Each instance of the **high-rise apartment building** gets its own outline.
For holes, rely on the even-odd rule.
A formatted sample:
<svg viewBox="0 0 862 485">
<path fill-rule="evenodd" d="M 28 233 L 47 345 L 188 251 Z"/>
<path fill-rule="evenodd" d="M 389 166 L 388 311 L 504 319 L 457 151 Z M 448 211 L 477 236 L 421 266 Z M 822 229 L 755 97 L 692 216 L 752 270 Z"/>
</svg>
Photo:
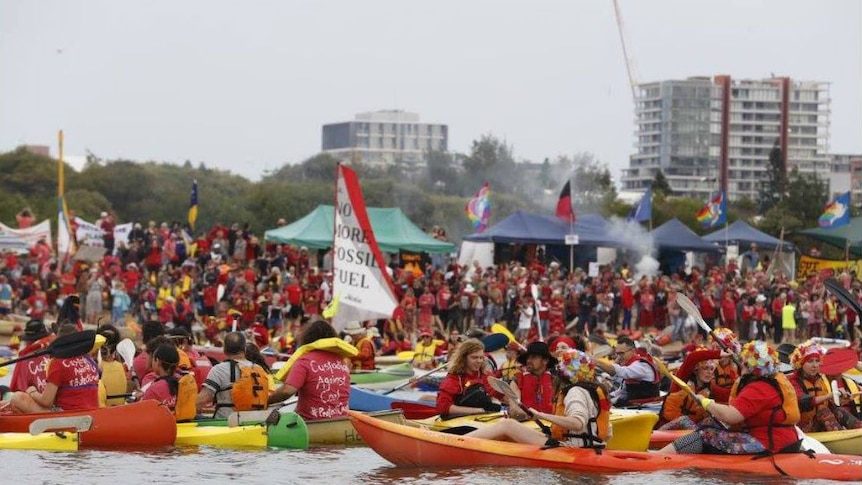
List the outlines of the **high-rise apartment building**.
<svg viewBox="0 0 862 485">
<path fill-rule="evenodd" d="M 817 173 L 825 180 L 829 178 L 830 160 L 828 154 L 830 111 L 829 83 L 795 81 L 782 76 L 761 80 L 733 80 L 728 76 L 713 77 L 694 77 L 684 80 L 669 80 L 638 85 L 636 111 L 636 153 L 631 156 L 629 168 L 624 170 L 622 181 L 625 190 L 644 190 L 654 178 L 658 170 L 662 171 L 676 194 L 704 199 L 721 188 L 726 189 L 730 199 L 749 198 L 757 200 L 766 172 L 770 170 L 769 153 L 777 145 L 785 155 L 787 172 L 796 167 L 803 173 Z"/>
<path fill-rule="evenodd" d="M 358 161 L 372 165 L 385 165 L 400 162 L 419 164 L 425 161 L 425 154 L 431 151 L 440 151 L 444 152 L 448 150 L 448 127 L 444 124 L 422 123 L 418 114 L 395 110 L 380 111 L 356 114 L 355 120 L 344 122 L 324 125 L 322 129 L 322 150 L 346 161 Z"/>
</svg>

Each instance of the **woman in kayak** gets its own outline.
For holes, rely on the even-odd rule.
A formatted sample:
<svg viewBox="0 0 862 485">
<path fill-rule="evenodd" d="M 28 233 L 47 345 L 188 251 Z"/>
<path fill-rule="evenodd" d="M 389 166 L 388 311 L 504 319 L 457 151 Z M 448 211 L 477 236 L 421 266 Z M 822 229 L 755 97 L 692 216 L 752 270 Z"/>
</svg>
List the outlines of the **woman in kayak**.
<svg viewBox="0 0 862 485">
<path fill-rule="evenodd" d="M 659 414 L 661 425 L 659 429 L 663 430 L 696 429 L 702 420 L 709 416 L 697 400 L 692 397 L 687 391 L 678 388 L 666 396 Z M 715 360 L 706 359 L 700 360 L 703 354 L 710 354 L 711 352 L 704 349 L 691 352 L 686 356 L 686 361 L 680 369 L 684 368 L 689 361 L 696 360 L 691 371 L 687 372 L 685 376 L 677 371 L 677 376 L 688 381 L 689 386 L 700 396 L 707 398 L 715 396 L 713 392 L 716 364 Z"/>
<path fill-rule="evenodd" d="M 792 452 L 799 450 L 799 441 L 794 426 L 799 420 L 799 410 L 792 385 L 778 369 L 779 364 L 777 352 L 764 341 L 752 341 L 745 345 L 740 353 L 742 365 L 742 376 L 732 390 L 728 406 L 703 396 L 698 400 L 711 418 L 706 418 L 698 430 L 680 438 L 660 451 L 664 453 L 681 453 L 746 454 Z M 744 431 L 726 430 L 720 423 L 740 428 Z"/>
<path fill-rule="evenodd" d="M 557 367 L 557 376 L 555 384 L 555 404 L 553 413 L 543 413 L 534 409 L 530 410 L 534 417 L 551 423 L 550 436 L 524 425 L 513 419 L 505 419 L 491 426 L 484 427 L 467 434 L 467 436 L 496 440 L 504 439 L 521 443 L 539 446 L 558 446 L 577 447 L 602 446 L 612 437 L 612 429 L 609 421 L 611 404 L 607 396 L 607 390 L 595 381 L 595 363 L 591 356 L 579 350 L 571 349 L 562 353 Z"/>
<path fill-rule="evenodd" d="M 825 376 L 820 373 L 820 366 L 822 357 L 826 352 L 821 346 L 815 343 L 805 343 L 795 349 L 791 356 L 791 362 L 795 369 L 795 373 L 792 377 L 791 381 L 795 389 L 801 414 L 799 426 L 804 432 L 835 431 L 846 429 L 862 428 L 862 422 L 846 409 L 835 405 L 830 382 Z"/>
<path fill-rule="evenodd" d="M 436 409 L 441 416 L 452 417 L 489 412 L 497 412 L 501 410 L 501 405 L 493 402 L 492 397 L 503 399 L 502 395 L 493 390 L 488 383 L 488 377 L 493 375 L 486 367 L 486 358 L 484 350 L 484 346 L 480 340 L 471 338 L 459 344 L 449 363 L 449 372 L 445 379 L 440 384 L 436 402 Z"/>
</svg>

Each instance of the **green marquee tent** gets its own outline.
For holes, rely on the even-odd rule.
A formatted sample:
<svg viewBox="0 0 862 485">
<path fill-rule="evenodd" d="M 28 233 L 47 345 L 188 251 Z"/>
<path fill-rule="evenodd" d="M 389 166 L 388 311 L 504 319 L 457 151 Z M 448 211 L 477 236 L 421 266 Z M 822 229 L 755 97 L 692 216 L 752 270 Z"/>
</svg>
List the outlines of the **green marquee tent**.
<svg viewBox="0 0 862 485">
<path fill-rule="evenodd" d="M 454 244 L 437 240 L 425 233 L 408 219 L 399 208 L 376 208 L 368 207 L 367 211 L 373 230 L 381 251 L 392 253 L 404 250 L 413 252 L 448 253 L 454 251 Z M 321 205 L 304 217 L 288 225 L 265 231 L 265 241 L 309 247 L 311 249 L 325 249 L 331 247 L 333 243 L 334 217 L 334 205 Z"/>
<path fill-rule="evenodd" d="M 851 219 L 849 224 L 835 228 L 815 228 L 799 231 L 799 233 L 804 234 L 813 238 L 843 249 L 849 244 L 850 251 L 855 254 L 862 254 L 862 217 L 855 217 Z"/>
</svg>

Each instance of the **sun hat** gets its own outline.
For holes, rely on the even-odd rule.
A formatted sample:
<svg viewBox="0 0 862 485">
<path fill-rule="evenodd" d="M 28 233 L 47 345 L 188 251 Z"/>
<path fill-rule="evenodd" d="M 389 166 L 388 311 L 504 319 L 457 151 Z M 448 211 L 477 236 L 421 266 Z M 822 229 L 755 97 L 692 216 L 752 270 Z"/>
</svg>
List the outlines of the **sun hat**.
<svg viewBox="0 0 862 485">
<path fill-rule="evenodd" d="M 527 357 L 531 355 L 535 355 L 549 359 L 548 366 L 549 368 L 557 365 L 558 359 L 552 355 L 546 342 L 537 341 L 529 344 L 526 351 L 518 357 L 518 361 L 522 364 L 526 364 Z"/>
<path fill-rule="evenodd" d="M 574 349 L 570 349 L 562 353 L 559 364 L 556 367 L 559 375 L 574 384 L 580 382 L 590 381 L 594 380 L 595 374 L 595 362 L 587 353 Z"/>
<path fill-rule="evenodd" d="M 351 335 L 358 335 L 366 332 L 367 331 L 365 327 L 361 325 L 358 321 L 352 321 L 347 323 L 347 324 L 343 330 L 346 334 Z"/>
<path fill-rule="evenodd" d="M 826 352 L 824 348 L 818 344 L 810 341 L 799 345 L 793 352 L 790 359 L 792 364 L 795 369 L 799 369 L 808 361 L 814 359 L 822 359 Z"/>
<path fill-rule="evenodd" d="M 751 341 L 744 345 L 740 353 L 740 358 L 743 369 L 743 373 L 749 373 L 756 376 L 767 377 L 774 375 L 778 370 L 779 361 L 777 352 L 764 341 Z"/>
</svg>

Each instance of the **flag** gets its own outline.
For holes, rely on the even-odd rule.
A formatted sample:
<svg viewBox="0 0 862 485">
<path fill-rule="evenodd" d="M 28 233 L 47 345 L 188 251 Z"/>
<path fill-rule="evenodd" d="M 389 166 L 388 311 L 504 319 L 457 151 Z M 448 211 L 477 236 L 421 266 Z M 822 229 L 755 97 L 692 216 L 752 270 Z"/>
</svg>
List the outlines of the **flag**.
<svg viewBox="0 0 862 485">
<path fill-rule="evenodd" d="M 478 233 L 483 232 L 488 226 L 491 211 L 490 190 L 490 186 L 487 181 L 476 194 L 474 198 L 470 199 L 465 207 L 465 213 L 472 223 L 474 230 Z"/>
<path fill-rule="evenodd" d="M 555 215 L 559 218 L 573 224 L 575 221 L 575 213 L 572 206 L 571 187 L 570 181 L 567 181 L 562 190 L 559 197 L 556 208 Z"/>
<path fill-rule="evenodd" d="M 851 193 L 848 191 L 837 196 L 828 204 L 824 208 L 823 212 L 818 219 L 819 226 L 825 228 L 834 228 L 849 224 L 850 220 L 850 213 Z"/>
<path fill-rule="evenodd" d="M 190 197 L 190 205 L 188 215 L 188 220 L 191 230 L 194 231 L 197 217 L 198 213 L 198 190 L 197 181 L 193 180 Z"/>
<path fill-rule="evenodd" d="M 651 220 L 651 186 L 646 188 L 646 190 L 639 202 L 633 207 L 628 216 L 628 220 L 633 220 L 637 222 L 646 222 Z"/>
<path fill-rule="evenodd" d="M 725 223 L 727 219 L 726 214 L 727 210 L 726 197 L 724 191 L 721 191 L 696 214 L 697 221 L 705 228 L 713 228 Z"/>
</svg>

